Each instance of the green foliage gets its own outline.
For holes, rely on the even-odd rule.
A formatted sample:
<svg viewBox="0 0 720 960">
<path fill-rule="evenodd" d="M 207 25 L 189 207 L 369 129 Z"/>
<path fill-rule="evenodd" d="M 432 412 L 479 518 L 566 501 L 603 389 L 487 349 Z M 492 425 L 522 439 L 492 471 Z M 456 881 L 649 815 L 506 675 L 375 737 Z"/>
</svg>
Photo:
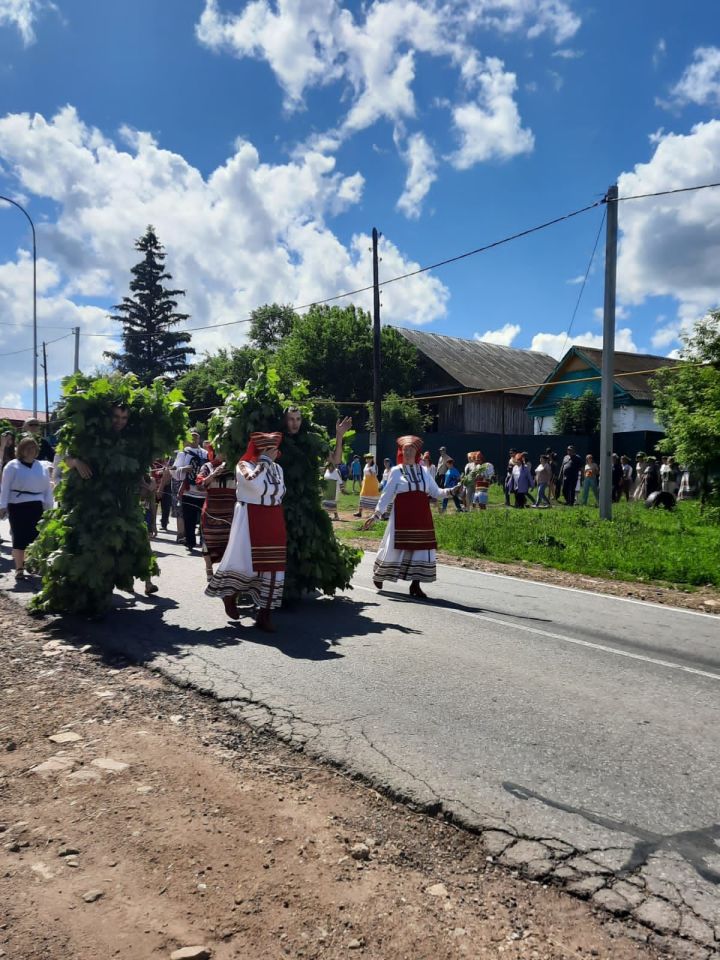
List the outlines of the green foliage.
<svg viewBox="0 0 720 960">
<path fill-rule="evenodd" d="M 277 353 L 276 365 L 284 382 L 307 381 L 312 395 L 347 401 L 357 401 L 358 407 L 350 411 L 353 418 L 365 419 L 364 406 L 372 396 L 373 374 L 372 322 L 369 313 L 354 307 L 324 306 L 312 307 L 306 314 L 298 317 Z M 383 394 L 393 390 L 404 396 L 415 391 L 417 385 L 417 350 L 392 328 L 384 327 L 381 331 L 382 366 L 381 383 Z"/>
<path fill-rule="evenodd" d="M 297 435 L 284 434 L 280 460 L 286 483 L 284 506 L 288 538 L 288 557 L 284 593 L 285 600 L 299 599 L 303 592 L 318 589 L 329 595 L 348 587 L 353 573 L 360 560 L 360 552 L 346 544 L 339 543 L 334 535 L 330 519 L 321 506 L 321 487 L 320 470 L 330 448 L 326 432 L 312 421 L 313 410 L 305 383 L 296 384 L 288 394 L 282 393 L 278 371 L 257 360 L 254 376 L 247 381 L 243 390 L 228 392 L 223 407 L 215 412 L 210 421 L 210 436 L 215 446 L 232 462 L 236 462 L 245 450 L 250 434 L 255 431 L 273 431 L 282 429 L 284 412 L 288 406 L 297 406 L 303 414 L 302 427 Z"/>
<path fill-rule="evenodd" d="M 679 462 L 697 472 L 703 503 L 714 508 L 720 507 L 720 495 L 715 484 L 720 474 L 720 313 L 716 312 L 697 324 L 693 332 L 685 338 L 683 357 L 689 361 L 678 368 L 661 370 L 653 379 L 653 401 L 656 414 L 666 433 L 665 439 L 660 444 L 661 451 L 673 454 Z M 718 515 L 718 509 L 707 515 L 710 521 Z"/>
<path fill-rule="evenodd" d="M 565 396 L 559 401 L 554 419 L 554 432 L 559 435 L 581 435 L 585 436 L 599 432 L 601 411 L 600 398 L 594 394 L 592 390 L 588 389 L 579 397 Z"/>
<path fill-rule="evenodd" d="M 160 380 L 143 388 L 133 375 L 94 379 L 79 373 L 65 380 L 57 417 L 64 422 L 59 431 L 59 451 L 85 461 L 92 470 L 92 478 L 84 480 L 72 469 L 56 489 L 57 507 L 45 514 L 39 528 L 39 536 L 30 549 L 30 564 L 42 577 L 42 588 L 31 603 L 37 611 L 99 615 L 109 607 L 114 587 L 131 592 L 134 578 L 146 579 L 158 569 L 151 550 L 139 500 L 139 479 L 148 472 L 153 459 L 174 449 L 187 432 L 187 418 L 181 392 L 174 390 L 168 392 Z M 120 401 L 131 411 L 126 428 L 118 433 L 111 428 L 111 406 Z"/>
<path fill-rule="evenodd" d="M 240 348 L 221 349 L 215 354 L 206 354 L 200 362 L 193 366 L 177 380 L 176 385 L 185 396 L 192 420 L 204 426 L 208 423 L 213 409 L 221 404 L 223 396 L 229 387 L 241 388 L 252 374 L 254 361 L 260 356 L 260 352 L 252 347 L 245 346 Z"/>
<path fill-rule="evenodd" d="M 275 303 L 264 305 L 252 311 L 249 339 L 252 346 L 258 350 L 268 352 L 275 352 L 284 339 L 289 335 L 298 316 L 291 305 L 281 305 Z"/>
<path fill-rule="evenodd" d="M 188 319 L 189 315 L 176 312 L 177 302 L 176 297 L 186 295 L 183 290 L 165 288 L 163 281 L 172 279 L 172 275 L 165 270 L 164 262 L 166 255 L 152 226 L 148 226 L 145 235 L 136 241 L 135 248 L 144 255 L 142 260 L 132 268 L 131 292 L 134 296 L 123 298 L 122 302 L 113 308 L 118 312 L 110 318 L 123 323 L 123 352 L 105 352 L 104 356 L 108 357 L 119 372 L 135 374 L 142 383 L 149 385 L 157 376 L 175 377 L 188 369 L 187 355 L 196 352 L 189 345 L 192 335 L 170 329 L 181 322 Z"/>
<path fill-rule="evenodd" d="M 0 421 L 0 434 L 7 432 L 11 432 L 14 436 L 17 430 L 8 419 L 2 418 Z"/>
<path fill-rule="evenodd" d="M 382 401 L 382 432 L 387 433 L 395 437 L 407 434 L 422 435 L 426 430 L 432 418 L 423 413 L 418 403 L 414 400 L 401 398 L 396 392 L 392 391 L 385 396 Z M 369 416 L 368 427 L 371 432 L 375 430 L 373 406 L 371 402 L 367 406 Z"/>
<path fill-rule="evenodd" d="M 640 503 L 613 504 L 613 521 L 602 521 L 594 507 L 544 510 L 506 510 L 501 507 L 503 496 L 501 487 L 494 483 L 490 489 L 490 508 L 483 512 L 457 515 L 453 512 L 434 517 L 439 549 L 460 557 L 483 557 L 494 561 L 532 563 L 569 572 L 617 580 L 670 583 L 686 588 L 710 584 L 720 588 L 720 528 L 709 524 L 698 502 L 680 501 L 674 511 L 648 510 Z M 347 511 L 356 507 L 357 497 L 341 497 L 340 510 Z M 385 524 L 379 523 L 362 536 L 374 539 L 382 536 Z M 347 523 L 340 535 L 355 538 L 361 535 Z"/>
</svg>

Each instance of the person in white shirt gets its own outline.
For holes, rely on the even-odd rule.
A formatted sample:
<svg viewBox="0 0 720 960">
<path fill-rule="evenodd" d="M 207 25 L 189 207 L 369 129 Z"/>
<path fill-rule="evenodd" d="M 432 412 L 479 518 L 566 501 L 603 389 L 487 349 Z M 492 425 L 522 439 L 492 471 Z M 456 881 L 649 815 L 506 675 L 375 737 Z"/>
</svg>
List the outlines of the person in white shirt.
<svg viewBox="0 0 720 960">
<path fill-rule="evenodd" d="M 202 486 L 198 486 L 196 482 L 199 471 L 208 458 L 206 450 L 201 446 L 199 433 L 193 429 L 191 433 L 191 444 L 178 454 L 173 465 L 172 473 L 175 479 L 182 482 L 179 495 L 184 525 L 185 542 L 187 551 L 191 553 L 197 547 L 196 530 L 200 522 L 201 512 L 206 495 L 206 491 Z"/>
<path fill-rule="evenodd" d="M 339 516 L 337 510 L 338 491 L 342 483 L 342 478 L 334 461 L 331 456 L 326 463 L 326 468 L 323 475 L 323 483 L 324 489 L 322 501 L 322 505 L 325 510 L 332 515 L 332 520 L 339 521 Z"/>
<path fill-rule="evenodd" d="M 17 443 L 16 459 L 9 461 L 3 470 L 0 488 L 0 520 L 9 517 L 12 537 L 12 547 L 16 581 L 21 581 L 25 578 L 24 567 L 26 548 L 37 538 L 37 527 L 44 511 L 53 508 L 53 496 L 49 473 L 46 465 L 38 460 L 39 444 L 31 437 L 25 437 Z"/>
</svg>

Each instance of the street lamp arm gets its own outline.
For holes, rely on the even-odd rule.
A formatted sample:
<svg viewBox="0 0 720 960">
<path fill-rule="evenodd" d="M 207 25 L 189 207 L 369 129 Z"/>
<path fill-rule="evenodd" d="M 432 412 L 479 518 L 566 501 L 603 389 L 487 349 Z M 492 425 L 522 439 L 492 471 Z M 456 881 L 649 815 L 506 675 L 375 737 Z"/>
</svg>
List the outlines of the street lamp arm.
<svg viewBox="0 0 720 960">
<path fill-rule="evenodd" d="M 32 234 L 33 272 L 33 416 L 37 418 L 37 369 L 38 363 L 37 340 L 37 253 L 35 225 L 27 210 L 18 202 L 8 197 L 0 195 L 0 201 L 7 202 L 21 211 L 26 218 L 30 226 Z"/>
</svg>

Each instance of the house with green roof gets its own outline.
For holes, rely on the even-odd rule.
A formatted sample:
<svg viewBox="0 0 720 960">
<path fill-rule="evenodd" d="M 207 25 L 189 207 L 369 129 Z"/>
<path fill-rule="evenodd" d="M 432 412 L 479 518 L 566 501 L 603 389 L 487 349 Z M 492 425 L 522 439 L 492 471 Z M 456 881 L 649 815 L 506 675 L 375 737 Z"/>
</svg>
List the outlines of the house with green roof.
<svg viewBox="0 0 720 960">
<path fill-rule="evenodd" d="M 614 356 L 613 410 L 613 433 L 626 433 L 642 431 L 663 432 L 655 417 L 652 402 L 652 374 L 663 367 L 676 365 L 679 361 L 666 357 L 636 353 L 616 352 Z M 602 350 L 575 344 L 563 357 L 542 386 L 538 388 L 527 405 L 527 413 L 534 421 L 534 434 L 541 435 L 554 433 L 554 418 L 560 401 L 567 396 L 575 398 L 590 390 L 599 397 L 601 392 Z"/>
</svg>

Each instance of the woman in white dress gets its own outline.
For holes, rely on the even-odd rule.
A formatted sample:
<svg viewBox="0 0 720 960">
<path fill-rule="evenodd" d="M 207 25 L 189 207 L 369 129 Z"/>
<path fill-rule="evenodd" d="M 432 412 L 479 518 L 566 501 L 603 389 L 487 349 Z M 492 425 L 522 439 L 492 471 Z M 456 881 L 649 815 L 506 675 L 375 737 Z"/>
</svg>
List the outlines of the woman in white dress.
<svg viewBox="0 0 720 960">
<path fill-rule="evenodd" d="M 236 469 L 236 503 L 227 548 L 205 591 L 207 596 L 222 597 L 228 617 L 238 620 L 237 595 L 248 594 L 256 608 L 256 626 L 266 632 L 275 632 L 270 612 L 281 605 L 286 561 L 286 533 L 282 505 L 285 489 L 283 471 L 276 462 L 282 437 L 282 433 L 252 433 L 246 453 L 241 457 Z"/>
<path fill-rule="evenodd" d="M 368 529 L 380 519 L 394 500 L 394 507 L 374 564 L 373 579 L 378 590 L 382 589 L 384 581 L 410 580 L 410 595 L 420 599 L 426 597 L 419 584 L 434 582 L 436 578 L 436 540 L 429 498 L 444 499 L 457 493 L 458 487 L 440 490 L 426 467 L 421 465 L 420 454 L 423 443 L 419 437 L 404 436 L 397 439 L 398 465 L 393 467 L 374 513 L 362 527 Z"/>
</svg>

